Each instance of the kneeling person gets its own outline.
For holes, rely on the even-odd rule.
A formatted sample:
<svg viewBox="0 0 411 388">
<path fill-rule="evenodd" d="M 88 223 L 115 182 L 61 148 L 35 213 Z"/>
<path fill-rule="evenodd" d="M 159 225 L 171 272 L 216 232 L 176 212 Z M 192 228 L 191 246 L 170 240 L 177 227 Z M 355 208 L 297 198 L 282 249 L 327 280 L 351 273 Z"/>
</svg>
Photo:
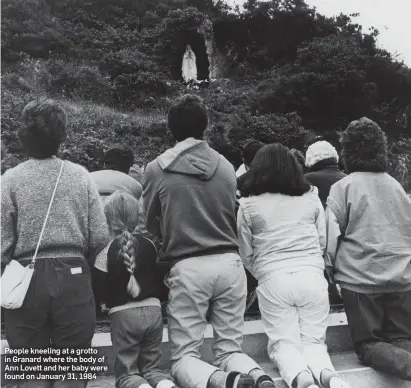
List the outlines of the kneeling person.
<svg viewBox="0 0 411 388">
<path fill-rule="evenodd" d="M 208 124 L 207 110 L 201 99 L 191 95 L 186 95 L 177 100 L 172 106 L 168 115 L 168 125 L 178 143 L 146 166 L 143 193 L 148 232 L 162 236 L 163 242 L 159 260 L 170 265 L 171 269 L 166 281 L 170 289 L 168 309 L 168 322 L 171 351 L 172 375 L 182 388 L 209 388 L 271 386 L 275 386 L 253 360 L 241 352 L 246 298 L 246 276 L 238 251 L 235 214 L 236 188 L 236 176 L 232 165 L 202 139 Z M 200 360 L 200 349 L 207 324 L 206 315 L 208 310 L 215 335 L 213 349 L 215 358 L 214 367 Z"/>
<path fill-rule="evenodd" d="M 105 206 L 105 212 L 111 235 L 113 239 L 108 248 L 106 255 L 99 255 L 95 264 L 98 280 L 98 291 L 110 309 L 109 313 L 111 320 L 111 337 L 114 349 L 114 368 L 116 380 L 116 388 L 154 387 L 159 388 L 169 388 L 174 387 L 174 383 L 159 368 L 161 357 L 160 346 L 162 342 L 163 327 L 160 300 L 165 292 L 161 274 L 156 264 L 157 253 L 153 243 L 138 232 L 139 220 L 139 204 L 137 200 L 128 194 L 121 192 L 116 192 L 107 199 Z"/>
<path fill-rule="evenodd" d="M 333 185 L 328 198 L 326 215 L 327 219 L 328 239 L 327 248 L 328 266 L 334 269 L 336 282 L 341 286 L 344 305 L 356 352 L 362 361 L 376 369 L 411 381 L 411 201 L 398 181 L 387 173 L 387 145 L 385 134 L 376 123 L 366 118 L 351 122 L 342 136 L 342 154 L 344 165 L 351 174 Z"/>
</svg>

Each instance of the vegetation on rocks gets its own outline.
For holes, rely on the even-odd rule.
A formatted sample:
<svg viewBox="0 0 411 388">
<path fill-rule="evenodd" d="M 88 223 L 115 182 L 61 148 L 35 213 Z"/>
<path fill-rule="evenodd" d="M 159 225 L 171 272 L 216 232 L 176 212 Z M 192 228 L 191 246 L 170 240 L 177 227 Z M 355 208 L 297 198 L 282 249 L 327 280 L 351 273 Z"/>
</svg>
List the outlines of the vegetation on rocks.
<svg viewBox="0 0 411 388">
<path fill-rule="evenodd" d="M 304 151 L 311 139 L 319 135 L 331 141 L 338 147 L 338 133 L 353 119 L 366 116 L 378 122 L 389 136 L 391 173 L 410 191 L 411 183 L 411 70 L 377 45 L 378 30 L 364 31 L 355 21 L 355 15 L 342 15 L 332 18 L 325 17 L 300 0 L 247 0 L 242 13 L 229 8 L 222 0 L 143 0 L 2 0 L 2 138 L 7 148 L 7 155 L 2 164 L 2 171 L 15 165 L 24 159 L 16 136 L 21 108 L 34 97 L 46 96 L 58 99 L 67 110 L 69 117 L 69 136 L 61 151 L 66 158 L 82 164 L 91 170 L 101 168 L 101 154 L 114 142 L 125 142 L 134 148 L 138 163 L 146 163 L 173 143 L 166 127 L 166 112 L 172 99 L 181 93 L 192 92 L 202 95 L 209 107 L 211 120 L 207 136 L 210 144 L 224 154 L 236 165 L 240 164 L 239 150 L 248 139 L 257 138 L 267 142 L 278 141 Z M 225 77 L 212 81 L 207 89 L 188 90 L 180 80 L 181 52 L 188 32 L 200 29 L 205 39 L 212 39 L 227 64 Z"/>
</svg>

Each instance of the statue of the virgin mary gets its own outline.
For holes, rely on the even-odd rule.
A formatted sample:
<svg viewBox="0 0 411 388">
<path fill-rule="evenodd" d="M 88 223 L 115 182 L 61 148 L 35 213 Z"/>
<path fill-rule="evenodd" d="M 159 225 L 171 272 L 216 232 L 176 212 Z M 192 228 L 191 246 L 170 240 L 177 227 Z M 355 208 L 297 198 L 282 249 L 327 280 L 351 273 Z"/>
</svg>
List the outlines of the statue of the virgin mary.
<svg viewBox="0 0 411 388">
<path fill-rule="evenodd" d="M 182 74 L 185 82 L 188 82 L 192 80 L 197 80 L 197 76 L 196 57 L 193 51 L 192 50 L 190 45 L 188 45 L 187 44 L 185 53 L 183 57 L 182 66 Z"/>
</svg>

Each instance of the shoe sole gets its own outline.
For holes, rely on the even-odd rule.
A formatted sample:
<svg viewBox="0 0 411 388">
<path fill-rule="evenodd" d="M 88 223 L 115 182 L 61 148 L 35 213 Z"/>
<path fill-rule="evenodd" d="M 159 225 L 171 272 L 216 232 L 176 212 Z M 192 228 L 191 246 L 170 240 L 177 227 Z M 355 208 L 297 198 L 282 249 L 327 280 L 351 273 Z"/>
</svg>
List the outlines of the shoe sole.
<svg viewBox="0 0 411 388">
<path fill-rule="evenodd" d="M 250 376 L 246 375 L 240 375 L 238 379 L 237 377 L 236 380 L 233 385 L 233 388 L 255 388 L 255 383 L 254 379 Z"/>
</svg>

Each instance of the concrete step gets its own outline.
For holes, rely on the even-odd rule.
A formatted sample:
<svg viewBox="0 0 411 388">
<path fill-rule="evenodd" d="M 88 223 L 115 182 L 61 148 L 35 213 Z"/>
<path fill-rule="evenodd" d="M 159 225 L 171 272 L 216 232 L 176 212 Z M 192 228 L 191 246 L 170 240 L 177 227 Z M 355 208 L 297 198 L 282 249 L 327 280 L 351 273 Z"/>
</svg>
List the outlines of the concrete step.
<svg viewBox="0 0 411 388">
<path fill-rule="evenodd" d="M 407 382 L 384 375 L 360 364 L 354 352 L 345 313 L 330 313 L 329 319 L 326 342 L 335 367 L 354 388 L 411 388 L 411 382 Z M 278 372 L 267 356 L 267 338 L 264 332 L 261 320 L 247 321 L 244 328 L 244 336 L 243 351 L 257 361 L 275 380 L 278 387 L 286 388 L 285 384 L 279 376 Z M 99 387 L 103 388 L 114 387 L 113 366 L 113 350 L 109 331 L 105 333 L 98 333 L 94 335 L 92 346 L 98 351 L 98 357 L 105 357 L 104 364 L 108 366 L 108 373 L 98 375 L 96 380 L 90 381 L 88 386 L 94 388 Z M 201 351 L 203 359 L 209 362 L 213 359 L 211 346 L 213 338 L 213 328 L 208 324 L 205 334 L 205 339 Z M 162 354 L 161 369 L 169 369 L 169 361 L 170 357 L 167 326 L 163 333 Z M 4 350 L 8 345 L 6 340 L 1 340 L 2 372 L 4 367 Z"/>
<path fill-rule="evenodd" d="M 350 333 L 345 313 L 331 313 L 329 317 L 326 342 L 330 353 L 335 353 L 349 351 L 353 349 Z M 243 351 L 254 359 L 263 359 L 267 358 L 267 337 L 264 331 L 261 319 L 254 321 L 249 321 L 245 322 L 244 332 Z M 109 368 L 109 373 L 112 373 L 113 357 L 113 351 L 111 342 L 110 333 L 97 333 L 94 337 L 92 346 L 98 349 L 98 357 L 106 356 L 106 361 Z M 213 331 L 211 325 L 207 325 L 204 342 L 201 350 L 202 358 L 208 362 L 213 360 L 212 348 L 213 336 Z M 161 363 L 162 368 L 168 368 L 170 356 L 167 327 L 165 327 L 163 334 L 162 353 L 163 355 Z"/>
<path fill-rule="evenodd" d="M 331 356 L 332 362 L 336 369 L 347 382 L 351 384 L 352 388 L 411 388 L 411 382 L 406 381 L 377 372 L 370 368 L 363 366 L 358 360 L 354 352 L 343 352 L 345 353 L 333 354 Z M 273 379 L 277 388 L 288 388 L 279 375 L 278 371 L 268 359 L 257 360 L 259 364 Z M 89 382 L 88 388 L 114 388 L 115 376 L 100 376 L 95 380 Z"/>
<path fill-rule="evenodd" d="M 353 349 L 349 330 L 345 313 L 330 313 L 329 318 L 326 342 L 330 353 L 335 353 L 349 351 Z M 264 332 L 263 326 L 261 320 L 245 322 L 244 332 L 243 351 L 251 357 L 259 360 L 263 360 L 267 358 L 267 337 Z M 105 357 L 104 364 L 108 366 L 108 370 L 106 374 L 112 374 L 114 358 L 110 334 L 108 331 L 104 333 L 95 333 L 92 343 L 93 348 L 97 349 L 97 353 L 96 357 Z M 201 350 L 202 358 L 208 362 L 213 360 L 212 348 L 213 336 L 213 331 L 211 325 L 207 325 L 204 342 Z M 165 369 L 169 368 L 170 353 L 168 341 L 168 330 L 166 325 L 163 332 L 162 354 L 161 367 Z M 9 346 L 6 340 L 2 340 L 1 344 L 2 366 L 1 370 L 3 376 L 5 348 Z"/>
</svg>

